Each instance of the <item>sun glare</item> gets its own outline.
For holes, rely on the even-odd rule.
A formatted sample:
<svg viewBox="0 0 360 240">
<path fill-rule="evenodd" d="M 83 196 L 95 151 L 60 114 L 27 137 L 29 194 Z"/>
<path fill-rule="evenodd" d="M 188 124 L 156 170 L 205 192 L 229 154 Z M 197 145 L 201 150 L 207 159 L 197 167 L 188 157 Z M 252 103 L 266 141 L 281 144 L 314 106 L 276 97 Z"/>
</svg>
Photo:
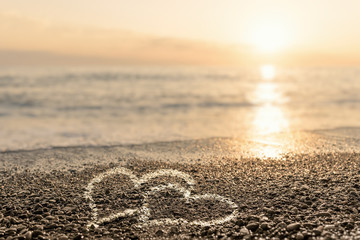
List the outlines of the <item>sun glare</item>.
<svg viewBox="0 0 360 240">
<path fill-rule="evenodd" d="M 275 77 L 276 71 L 274 66 L 269 64 L 267 64 L 262 66 L 261 65 L 261 69 L 260 67 L 262 78 L 265 80 L 271 80 Z"/>
<path fill-rule="evenodd" d="M 284 49 L 288 43 L 288 38 L 286 30 L 279 24 L 272 24 L 268 23 L 260 26 L 256 28 L 254 28 L 252 39 L 253 44 L 256 48 L 259 51 L 263 53 L 274 53 L 280 51 Z"/>
</svg>

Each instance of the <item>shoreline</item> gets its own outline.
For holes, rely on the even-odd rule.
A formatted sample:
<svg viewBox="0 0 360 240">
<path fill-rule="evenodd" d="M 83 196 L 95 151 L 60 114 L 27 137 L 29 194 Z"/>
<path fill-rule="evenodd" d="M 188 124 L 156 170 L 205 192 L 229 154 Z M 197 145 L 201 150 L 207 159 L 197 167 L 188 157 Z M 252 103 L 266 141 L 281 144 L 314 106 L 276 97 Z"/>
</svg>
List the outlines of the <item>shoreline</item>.
<svg viewBox="0 0 360 240">
<path fill-rule="evenodd" d="M 303 138 L 322 138 L 322 140 L 335 141 L 339 141 L 343 144 L 355 145 L 350 141 L 357 141 L 358 145 L 360 142 L 360 126 L 340 126 L 342 127 L 326 128 L 306 130 L 306 129 L 275 133 L 263 135 L 252 135 L 252 136 L 244 134 L 244 136 L 220 136 L 208 137 L 190 138 L 166 140 L 138 142 L 120 143 L 98 144 L 91 144 L 85 143 L 81 144 L 57 145 L 52 145 L 41 147 L 37 147 L 35 146 L 27 148 L 13 148 L 2 150 L 0 150 L 0 154 L 5 153 L 28 152 L 41 150 L 81 148 L 96 148 L 129 147 L 129 148 L 134 147 L 147 145 L 172 144 L 176 144 L 184 142 L 199 142 L 220 141 L 240 141 L 244 143 L 249 142 L 256 142 L 258 138 L 271 139 L 278 140 L 278 138 L 286 138 L 290 141 L 297 141 Z M 313 149 L 318 146 L 312 145 Z M 356 151 L 360 151 L 360 149 L 356 149 Z M 339 149 L 334 150 L 339 152 Z M 351 150 L 347 152 L 352 152 Z"/>
</svg>

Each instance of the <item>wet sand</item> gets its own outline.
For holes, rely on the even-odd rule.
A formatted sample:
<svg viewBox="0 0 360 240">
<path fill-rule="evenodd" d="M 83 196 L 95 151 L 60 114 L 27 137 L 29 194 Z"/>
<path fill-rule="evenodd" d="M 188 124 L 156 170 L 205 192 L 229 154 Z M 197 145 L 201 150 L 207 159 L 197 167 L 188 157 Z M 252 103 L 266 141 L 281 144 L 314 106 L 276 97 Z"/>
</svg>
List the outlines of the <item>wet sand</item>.
<svg viewBox="0 0 360 240">
<path fill-rule="evenodd" d="M 222 147 L 216 150 L 214 142 L 205 146 L 199 142 L 186 142 L 160 143 L 153 145 L 105 147 L 74 147 L 27 151 L 5 152 L 0 154 L 0 238 L 14 239 L 119 239 L 128 238 L 132 239 L 163 238 L 167 239 L 212 238 L 248 239 L 257 237 L 307 239 L 347 239 L 360 238 L 360 154 L 347 152 L 283 153 L 276 157 L 262 158 L 238 154 Z M 163 174 L 153 175 L 160 169 L 173 170 Z M 121 169 L 116 173 L 101 175 L 112 169 Z M 107 221 L 100 221 L 115 214 L 119 216 Z M 223 144 L 226 140 L 208 140 Z M 95 207 L 98 216 L 93 216 Z M 99 175 L 103 178 L 94 181 Z M 88 186 L 93 180 L 93 187 Z"/>
</svg>

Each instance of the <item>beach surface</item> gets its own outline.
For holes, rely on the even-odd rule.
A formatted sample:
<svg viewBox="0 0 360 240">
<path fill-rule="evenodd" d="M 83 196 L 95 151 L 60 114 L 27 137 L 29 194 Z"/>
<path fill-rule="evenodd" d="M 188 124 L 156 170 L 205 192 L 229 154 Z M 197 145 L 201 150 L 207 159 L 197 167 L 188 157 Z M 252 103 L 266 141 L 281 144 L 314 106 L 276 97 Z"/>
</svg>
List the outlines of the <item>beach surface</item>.
<svg viewBox="0 0 360 240">
<path fill-rule="evenodd" d="M 360 239 L 360 154 L 355 151 L 358 139 L 349 140 L 327 149 L 326 143 L 334 140 L 315 133 L 302 133 L 303 139 L 307 139 L 309 144 L 300 151 L 284 150 L 283 145 L 245 141 L 231 138 L 218 138 L 133 145 L 85 147 L 68 147 L 22 151 L 0 152 L 0 238 L 9 239 L 143 239 L 150 238 L 181 239 L 198 238 L 211 239 L 225 238 L 236 239 L 262 237 L 301 239 Z M 324 146 L 320 152 L 318 145 Z M 259 149 L 257 153 L 249 149 Z"/>
<path fill-rule="evenodd" d="M 124 67 L 108 67 L 0 68 L 0 239 L 187 239 L 191 238 L 216 239 L 222 238 L 327 239 L 360 239 L 359 201 L 360 189 L 360 110 L 359 86 L 360 72 L 358 68 L 335 69 L 331 68 L 277 68 L 269 66 L 273 73 L 271 79 L 259 69 L 180 67 Z"/>
</svg>

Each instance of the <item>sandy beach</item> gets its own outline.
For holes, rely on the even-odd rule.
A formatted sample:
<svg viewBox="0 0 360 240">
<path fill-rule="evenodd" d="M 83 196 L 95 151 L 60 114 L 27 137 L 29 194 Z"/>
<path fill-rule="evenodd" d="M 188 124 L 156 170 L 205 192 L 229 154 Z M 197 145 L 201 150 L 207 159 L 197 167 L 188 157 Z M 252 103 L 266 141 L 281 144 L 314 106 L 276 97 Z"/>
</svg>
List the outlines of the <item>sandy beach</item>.
<svg viewBox="0 0 360 240">
<path fill-rule="evenodd" d="M 244 157 L 228 150 L 224 152 L 224 146 L 228 145 L 227 139 L 209 139 L 200 141 L 180 142 L 167 142 L 152 144 L 106 147 L 75 147 L 6 152 L 0 154 L 1 164 L 0 193 L 0 237 L 6 239 L 144 239 L 152 238 L 179 239 L 201 238 L 206 239 L 228 238 L 233 239 L 251 239 L 257 237 L 301 239 L 356 239 L 360 237 L 359 201 L 360 187 L 360 153 L 337 152 L 296 154 L 287 153 L 278 158 Z"/>
<path fill-rule="evenodd" d="M 1 2 L 0 18 L 0 240 L 165 239 L 360 240 L 360 27 L 360 1 L 353 0 L 279 1 L 258 0 L 194 1 L 104 1 L 17 0 Z"/>
<path fill-rule="evenodd" d="M 284 69 L 275 76 L 275 67 L 270 65 L 261 68 L 262 77 L 258 71 L 187 68 L 88 68 L 78 69 L 66 68 L 19 70 L 3 69 L 0 78 L 2 86 L 0 91 L 4 104 L 0 111 L 0 239 L 220 239 L 360 239 L 359 201 L 360 187 L 360 152 L 359 102 L 357 82 L 358 69 L 339 70 L 329 69 Z"/>
</svg>

